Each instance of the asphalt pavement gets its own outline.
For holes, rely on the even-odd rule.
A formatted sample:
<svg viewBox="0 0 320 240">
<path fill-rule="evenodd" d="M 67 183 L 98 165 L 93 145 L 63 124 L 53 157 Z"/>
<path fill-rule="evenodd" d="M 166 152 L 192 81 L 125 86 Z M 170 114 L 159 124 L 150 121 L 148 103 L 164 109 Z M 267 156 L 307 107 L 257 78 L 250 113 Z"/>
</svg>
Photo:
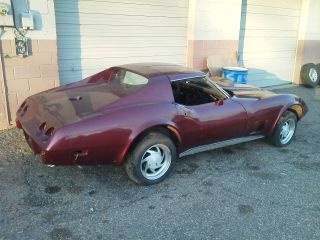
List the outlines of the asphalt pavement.
<svg viewBox="0 0 320 240">
<path fill-rule="evenodd" d="M 16 129 L 0 131 L 0 240 L 11 239 L 168 239 L 246 239 L 287 239 L 320 239 L 320 88 L 313 89 L 301 87 L 294 87 L 286 89 L 279 89 L 275 92 L 293 93 L 304 98 L 310 110 L 304 119 L 299 124 L 295 138 L 289 146 L 284 148 L 277 148 L 262 140 L 246 143 L 182 158 L 177 163 L 170 177 L 163 182 L 153 186 L 138 186 L 129 181 L 122 168 L 110 165 L 78 167 L 74 166 L 49 168 L 41 163 L 39 156 L 34 156 L 25 141 L 21 132 Z"/>
</svg>

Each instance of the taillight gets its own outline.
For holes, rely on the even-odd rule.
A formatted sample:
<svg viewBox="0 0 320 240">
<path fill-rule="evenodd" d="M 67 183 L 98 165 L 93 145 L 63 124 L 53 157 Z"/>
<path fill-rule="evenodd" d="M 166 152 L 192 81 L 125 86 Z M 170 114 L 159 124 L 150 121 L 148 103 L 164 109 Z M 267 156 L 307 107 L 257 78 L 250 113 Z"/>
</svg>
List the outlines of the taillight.
<svg viewBox="0 0 320 240">
<path fill-rule="evenodd" d="M 43 142 L 44 142 L 48 141 L 50 137 L 54 134 L 54 127 L 51 127 L 46 130 L 47 126 L 47 124 L 48 123 L 44 122 L 43 123 L 42 122 L 38 128 L 37 134 L 38 138 L 39 136 Z"/>
<path fill-rule="evenodd" d="M 54 128 L 52 127 L 50 127 L 45 133 L 45 135 L 50 136 L 52 136 L 54 132 Z"/>
<path fill-rule="evenodd" d="M 43 122 L 39 127 L 40 132 L 41 131 L 45 131 L 44 130 L 46 127 L 46 122 Z"/>
</svg>

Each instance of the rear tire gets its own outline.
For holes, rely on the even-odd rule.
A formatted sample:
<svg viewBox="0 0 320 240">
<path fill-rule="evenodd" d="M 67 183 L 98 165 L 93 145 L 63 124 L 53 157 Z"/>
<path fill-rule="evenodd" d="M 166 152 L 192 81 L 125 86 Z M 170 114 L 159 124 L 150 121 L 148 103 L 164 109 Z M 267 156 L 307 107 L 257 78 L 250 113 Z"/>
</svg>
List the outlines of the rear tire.
<svg viewBox="0 0 320 240">
<path fill-rule="evenodd" d="M 294 136 L 296 130 L 297 124 L 297 115 L 290 111 L 285 111 L 279 120 L 274 131 L 273 135 L 269 138 L 269 142 L 276 146 L 281 147 L 287 146 L 292 140 Z"/>
<path fill-rule="evenodd" d="M 309 87 L 315 88 L 319 83 L 320 79 L 320 74 L 319 67 L 312 63 L 309 63 L 302 66 L 300 74 L 303 85 L 304 84 Z"/>
<path fill-rule="evenodd" d="M 149 133 L 139 141 L 127 155 L 126 159 L 124 163 L 124 167 L 125 171 L 130 179 L 136 183 L 140 185 L 150 185 L 158 183 L 165 179 L 170 173 L 174 165 L 177 155 L 175 146 L 172 140 L 168 137 L 160 133 L 156 132 Z"/>
</svg>

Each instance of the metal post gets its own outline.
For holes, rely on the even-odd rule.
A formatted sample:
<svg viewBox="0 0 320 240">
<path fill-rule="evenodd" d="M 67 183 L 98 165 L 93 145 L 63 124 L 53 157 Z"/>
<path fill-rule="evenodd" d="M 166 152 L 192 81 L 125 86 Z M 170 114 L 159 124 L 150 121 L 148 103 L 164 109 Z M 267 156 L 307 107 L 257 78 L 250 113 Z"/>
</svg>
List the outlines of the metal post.
<svg viewBox="0 0 320 240">
<path fill-rule="evenodd" d="M 7 86 L 6 81 L 5 67 L 4 60 L 4 55 L 2 41 L 2 36 L 3 36 L 5 32 L 4 27 L 1 27 L 0 40 L 0 53 L 1 57 L 0 57 L 2 72 L 2 78 L 3 80 L 1 84 L 2 84 L 3 91 L 4 95 L 4 105 L 6 114 L 7 122 L 8 126 L 10 123 L 10 114 L 8 102 Z"/>
</svg>

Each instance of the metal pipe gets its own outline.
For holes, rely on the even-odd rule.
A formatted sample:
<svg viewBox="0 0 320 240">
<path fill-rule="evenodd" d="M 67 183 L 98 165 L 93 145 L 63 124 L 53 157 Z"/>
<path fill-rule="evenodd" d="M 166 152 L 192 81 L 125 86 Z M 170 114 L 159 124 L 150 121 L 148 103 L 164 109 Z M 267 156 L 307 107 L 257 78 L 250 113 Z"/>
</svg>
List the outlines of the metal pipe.
<svg viewBox="0 0 320 240">
<path fill-rule="evenodd" d="M 25 35 L 25 34 L 21 32 L 17 25 L 16 19 L 16 15 L 15 11 L 14 4 L 13 0 L 10 0 L 12 12 L 13 18 L 14 27 L 19 34 L 24 37 Z"/>
<path fill-rule="evenodd" d="M 4 96 L 4 102 L 6 114 L 7 122 L 9 126 L 10 124 L 10 119 L 11 121 L 9 108 L 8 101 L 7 86 L 6 82 L 7 82 L 5 70 L 4 57 L 3 47 L 2 42 L 2 36 L 3 36 L 5 32 L 4 27 L 1 27 L 0 40 L 0 53 L 1 57 L 0 58 L 1 62 L 2 74 L 3 82 L 2 80 L 2 85 Z"/>
<path fill-rule="evenodd" d="M 26 8 L 28 13 L 30 13 L 30 1 L 28 0 L 26 0 Z"/>
</svg>

